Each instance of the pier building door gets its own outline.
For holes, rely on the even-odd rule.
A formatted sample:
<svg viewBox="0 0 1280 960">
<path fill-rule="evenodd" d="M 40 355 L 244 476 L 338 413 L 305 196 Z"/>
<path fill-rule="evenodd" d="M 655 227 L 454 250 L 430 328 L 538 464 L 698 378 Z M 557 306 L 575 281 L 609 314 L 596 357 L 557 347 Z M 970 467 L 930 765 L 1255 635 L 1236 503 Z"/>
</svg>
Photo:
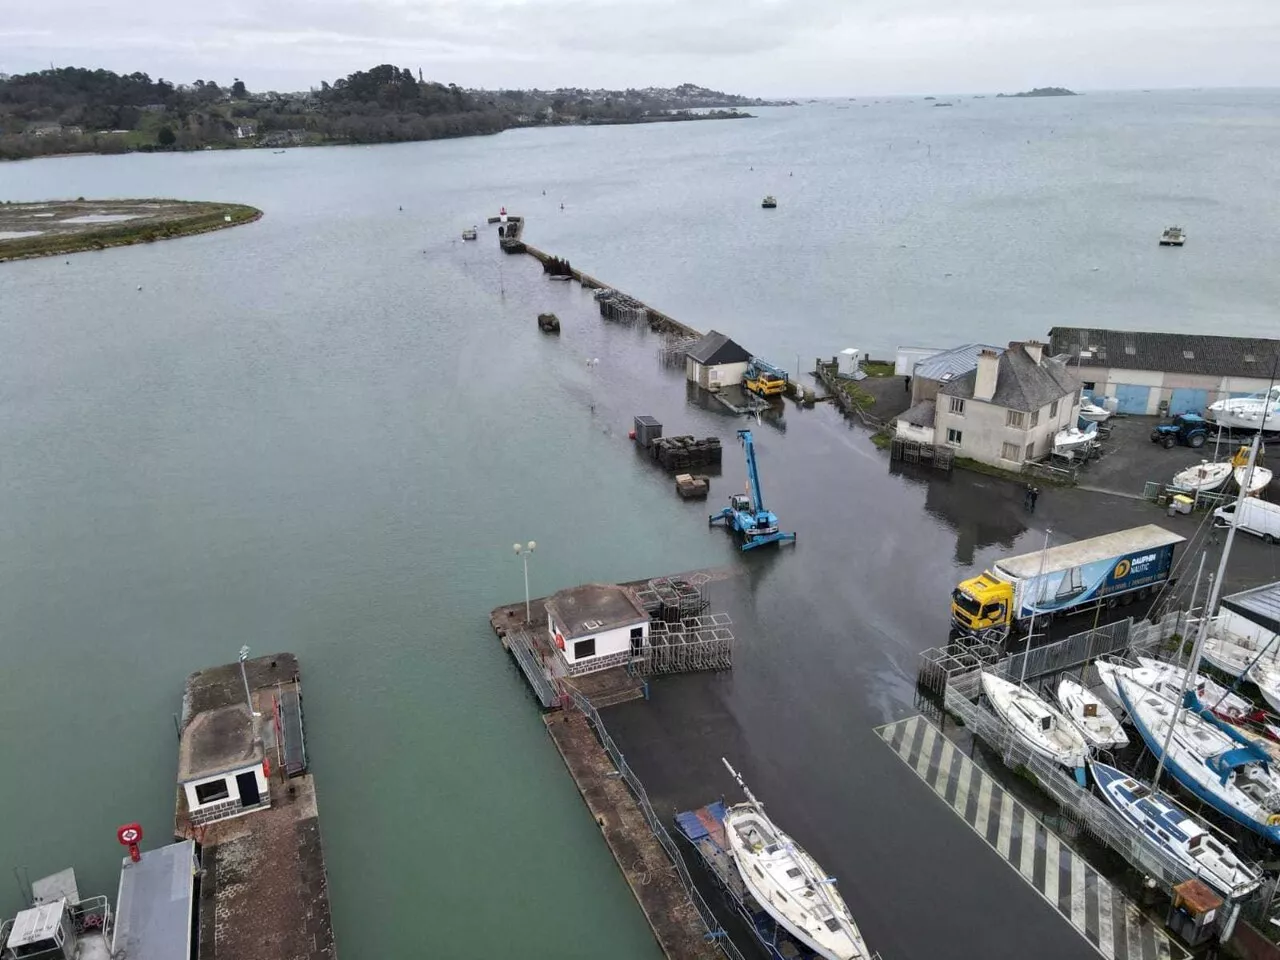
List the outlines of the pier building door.
<svg viewBox="0 0 1280 960">
<path fill-rule="evenodd" d="M 242 805 L 246 807 L 255 806 L 260 803 L 261 799 L 255 772 L 251 771 L 236 775 L 236 780 Z"/>
</svg>

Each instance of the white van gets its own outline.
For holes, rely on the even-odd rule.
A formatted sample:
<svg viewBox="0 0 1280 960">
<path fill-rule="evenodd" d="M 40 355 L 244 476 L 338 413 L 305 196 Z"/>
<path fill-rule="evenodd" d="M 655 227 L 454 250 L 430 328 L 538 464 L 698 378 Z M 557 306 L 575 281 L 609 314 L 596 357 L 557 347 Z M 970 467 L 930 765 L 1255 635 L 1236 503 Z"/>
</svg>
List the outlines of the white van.
<svg viewBox="0 0 1280 960">
<path fill-rule="evenodd" d="M 1236 524 L 1239 529 L 1262 537 L 1265 542 L 1274 543 L 1280 539 L 1280 505 L 1261 500 L 1255 497 L 1246 497 L 1240 507 L 1238 520 Z M 1236 504 L 1232 503 L 1214 510 L 1215 526 L 1229 527 L 1236 512 Z"/>
</svg>

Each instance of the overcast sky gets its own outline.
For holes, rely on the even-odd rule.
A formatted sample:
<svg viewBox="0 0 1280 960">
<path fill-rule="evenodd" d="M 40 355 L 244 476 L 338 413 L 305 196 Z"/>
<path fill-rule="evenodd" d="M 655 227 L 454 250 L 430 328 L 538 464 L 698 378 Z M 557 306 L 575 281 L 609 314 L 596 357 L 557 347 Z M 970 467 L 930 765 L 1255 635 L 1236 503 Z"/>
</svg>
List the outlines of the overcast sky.
<svg viewBox="0 0 1280 960">
<path fill-rule="evenodd" d="M 1089 89 L 1280 85 L 1280 0 L 749 0 L 220 0 L 210 3 L 197 0 L 0 0 L 0 72 L 26 72 L 56 64 L 142 71 L 177 82 L 242 78 L 252 90 L 300 90 L 383 62 L 422 69 L 427 77 L 474 87 L 663 86 L 687 82 L 753 95 L 837 95 L 1014 91 L 1047 84 Z"/>
</svg>

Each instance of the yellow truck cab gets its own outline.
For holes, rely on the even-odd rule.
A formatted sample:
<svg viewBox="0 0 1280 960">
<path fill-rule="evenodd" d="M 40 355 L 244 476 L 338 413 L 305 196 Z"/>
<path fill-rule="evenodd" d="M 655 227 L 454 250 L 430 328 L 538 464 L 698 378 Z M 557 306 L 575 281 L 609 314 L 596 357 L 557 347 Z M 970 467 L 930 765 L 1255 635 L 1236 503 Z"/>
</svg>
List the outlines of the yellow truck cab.
<svg viewBox="0 0 1280 960">
<path fill-rule="evenodd" d="M 992 632 L 1000 634 L 1007 631 L 1013 598 L 1013 584 L 997 578 L 987 571 L 979 576 L 962 581 L 953 592 L 951 608 L 952 623 L 963 632 L 974 635 Z"/>
<path fill-rule="evenodd" d="M 762 371 L 756 371 L 756 377 L 751 377 L 749 373 L 745 383 L 748 390 L 760 396 L 774 396 L 783 394 L 787 386 L 787 380 Z"/>
</svg>

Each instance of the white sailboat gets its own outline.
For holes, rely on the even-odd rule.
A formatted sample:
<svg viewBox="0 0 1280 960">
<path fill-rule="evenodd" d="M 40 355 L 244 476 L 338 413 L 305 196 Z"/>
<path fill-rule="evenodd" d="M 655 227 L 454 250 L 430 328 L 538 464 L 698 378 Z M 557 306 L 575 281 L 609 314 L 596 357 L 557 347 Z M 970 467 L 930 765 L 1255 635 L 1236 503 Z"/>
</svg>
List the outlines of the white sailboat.
<svg viewBox="0 0 1280 960">
<path fill-rule="evenodd" d="M 1096 695 L 1076 680 L 1065 677 L 1060 681 L 1057 691 L 1057 699 L 1066 714 L 1083 735 L 1088 745 L 1095 749 L 1110 750 L 1127 746 L 1129 741 L 1118 718 Z"/>
<path fill-rule="evenodd" d="M 981 677 L 982 689 L 994 710 L 1021 742 L 1034 752 L 1051 761 L 1072 769 L 1081 785 L 1085 786 L 1085 760 L 1087 749 L 1084 735 L 1066 715 L 1051 706 L 1033 692 L 984 670 Z"/>
<path fill-rule="evenodd" d="M 1197 876 L 1228 898 L 1238 898 L 1257 888 L 1263 878 L 1258 870 L 1240 859 L 1228 845 L 1212 835 L 1200 821 L 1147 785 L 1132 778 L 1116 768 L 1091 760 L 1090 769 L 1104 799 L 1150 843 L 1172 856 Z"/>
<path fill-rule="evenodd" d="M 1153 658 L 1139 657 L 1137 667 L 1116 658 L 1103 658 L 1095 663 L 1095 668 L 1114 706 L 1127 712 L 1119 693 L 1118 680 L 1122 677 L 1128 678 L 1145 688 L 1174 701 L 1180 701 L 1183 667 Z M 1246 698 L 1229 691 L 1210 678 L 1197 673 L 1194 683 L 1194 689 L 1200 701 L 1229 722 L 1241 722 L 1255 713 L 1255 705 Z"/>
<path fill-rule="evenodd" d="M 1249 667 L 1246 677 L 1257 686 L 1263 698 L 1273 711 L 1280 712 L 1280 665 L 1273 659 L 1262 658 Z"/>
<path fill-rule="evenodd" d="M 724 823 L 731 854 L 743 883 L 762 908 L 781 926 L 825 960 L 869 960 L 869 951 L 835 884 L 797 843 L 776 826 L 727 760 L 722 761 L 744 791 L 748 801 L 728 807 Z"/>
<path fill-rule="evenodd" d="M 1206 417 L 1229 429 L 1280 431 L 1280 384 L 1272 387 L 1267 392 L 1255 394 L 1247 397 L 1220 400 L 1208 406 Z"/>
<path fill-rule="evenodd" d="M 1266 467 L 1255 465 L 1251 470 L 1246 467 L 1235 467 L 1233 473 L 1235 482 L 1239 488 L 1245 490 L 1247 496 L 1257 496 L 1270 485 L 1273 477 L 1272 471 Z"/>
<path fill-rule="evenodd" d="M 1228 461 L 1217 463 L 1201 461 L 1201 463 L 1187 468 L 1175 474 L 1170 482 L 1172 487 L 1193 492 L 1210 492 L 1220 489 L 1231 478 L 1233 471 L 1232 464 Z"/>
<path fill-rule="evenodd" d="M 1139 685 L 1131 678 L 1120 675 L 1117 679 L 1120 695 L 1136 728 L 1152 752 L 1163 757 L 1164 766 L 1179 783 L 1203 801 L 1272 842 L 1280 841 L 1280 780 L 1271 769 L 1268 752 L 1218 719 L 1212 722 L 1201 714 L 1198 700 L 1187 710 L 1174 700 Z"/>
</svg>

